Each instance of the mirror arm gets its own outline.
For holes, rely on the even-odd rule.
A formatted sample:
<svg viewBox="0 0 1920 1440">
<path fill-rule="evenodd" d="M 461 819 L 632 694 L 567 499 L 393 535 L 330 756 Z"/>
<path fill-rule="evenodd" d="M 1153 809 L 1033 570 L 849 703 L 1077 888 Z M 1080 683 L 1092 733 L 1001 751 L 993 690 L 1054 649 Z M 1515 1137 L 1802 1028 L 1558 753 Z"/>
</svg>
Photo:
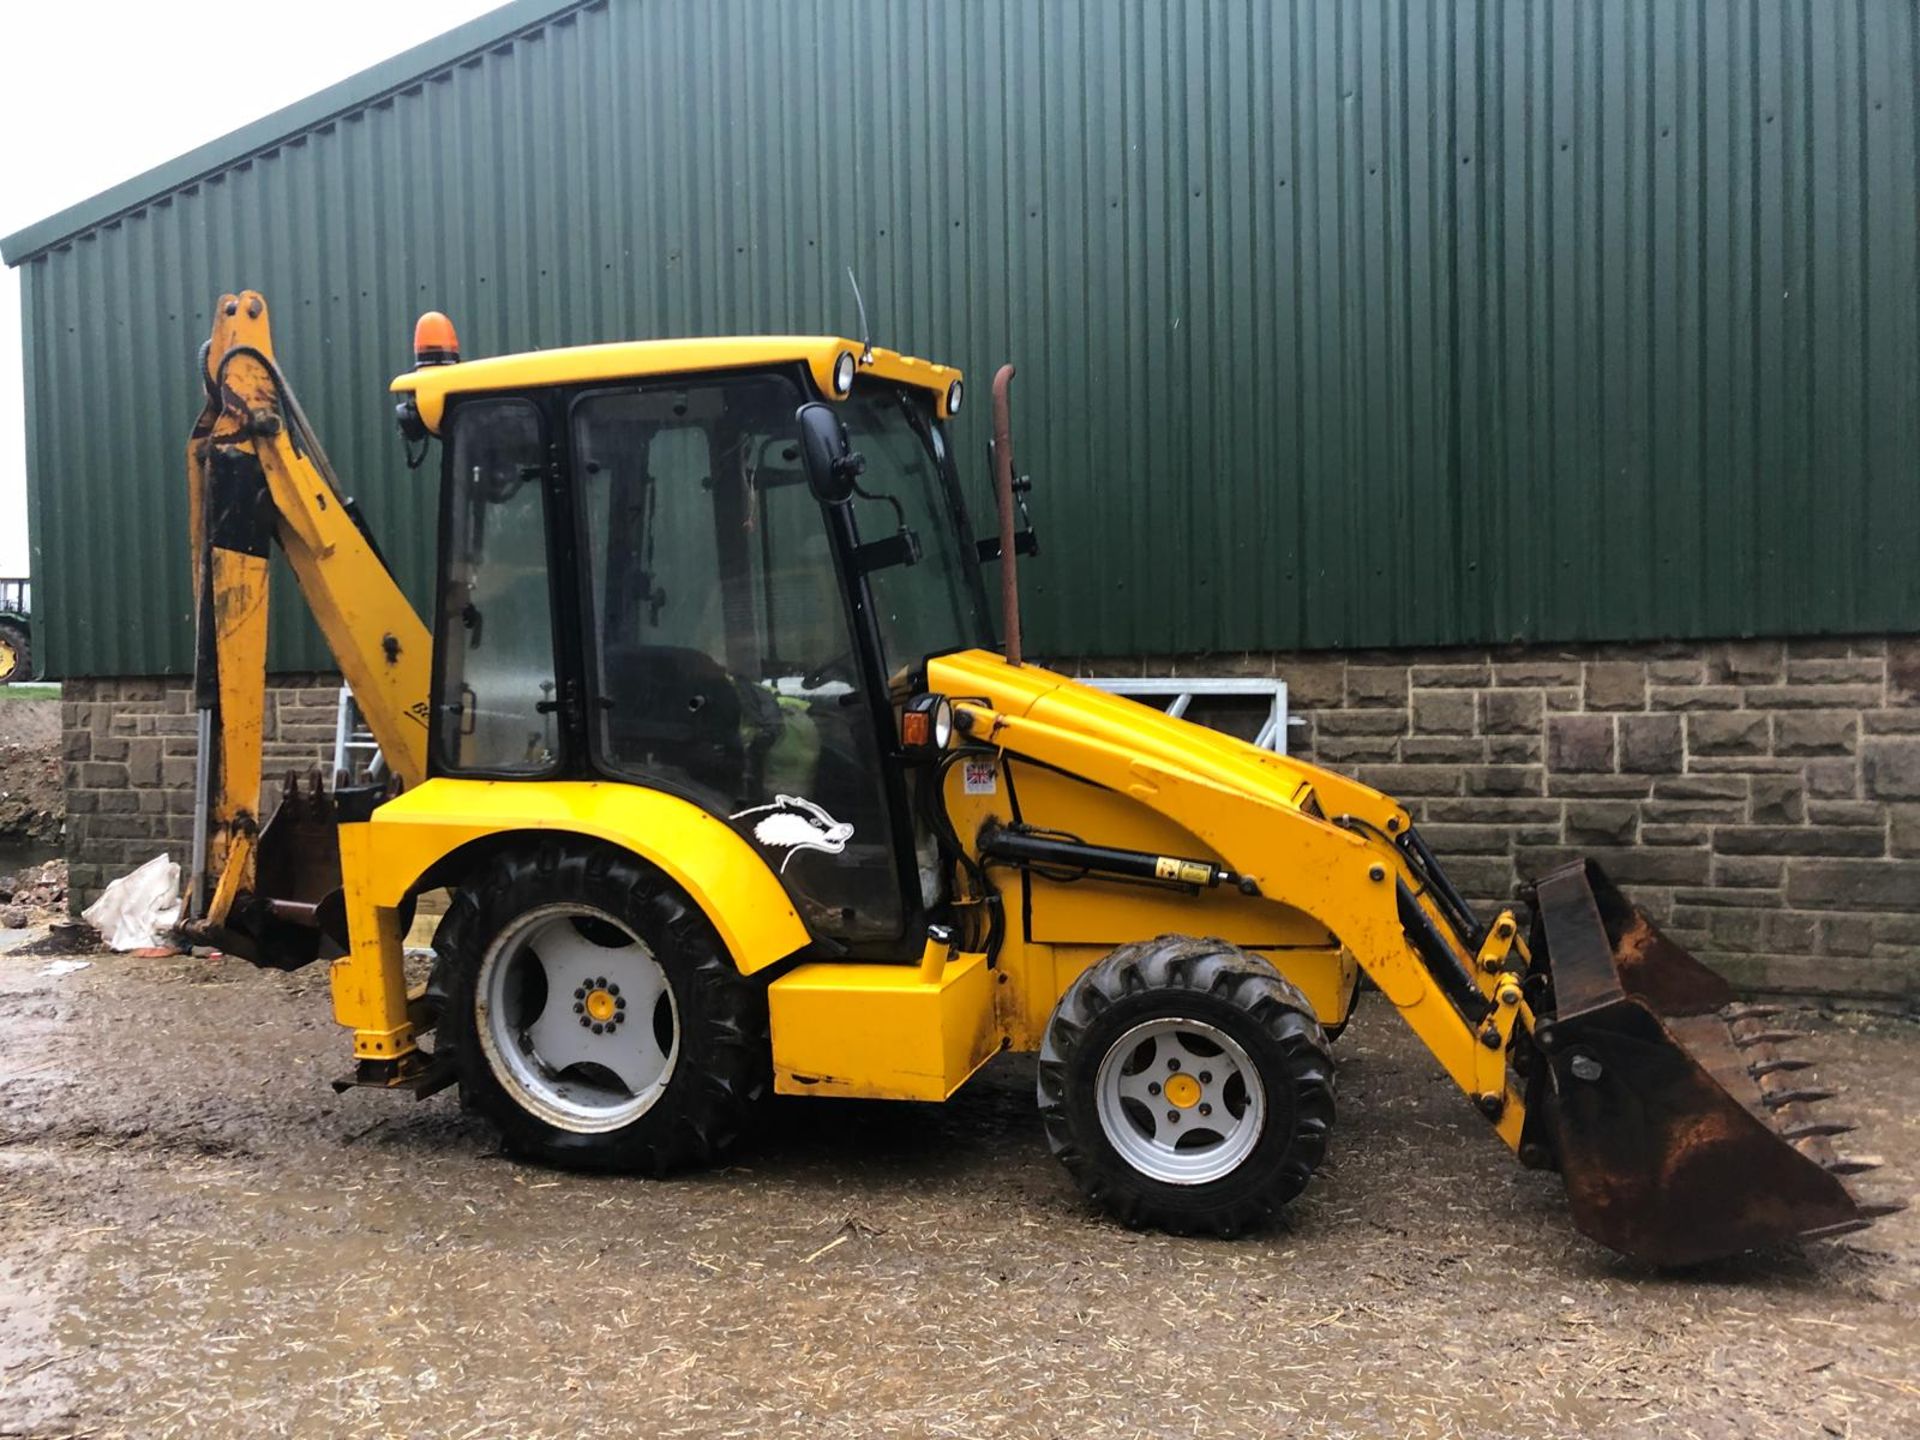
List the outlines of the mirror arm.
<svg viewBox="0 0 1920 1440">
<path fill-rule="evenodd" d="M 976 553 L 978 561 L 983 564 L 998 560 L 1001 553 L 1001 540 L 996 534 L 980 538 L 976 542 Z M 1031 557 L 1039 554 L 1037 535 L 1030 527 L 1017 532 L 1015 539 L 1015 554 Z"/>
<path fill-rule="evenodd" d="M 864 574 L 897 566 L 917 564 L 922 557 L 922 546 L 917 532 L 910 527 L 903 526 L 895 535 L 863 543 L 856 547 L 852 556 L 854 568 Z"/>
</svg>

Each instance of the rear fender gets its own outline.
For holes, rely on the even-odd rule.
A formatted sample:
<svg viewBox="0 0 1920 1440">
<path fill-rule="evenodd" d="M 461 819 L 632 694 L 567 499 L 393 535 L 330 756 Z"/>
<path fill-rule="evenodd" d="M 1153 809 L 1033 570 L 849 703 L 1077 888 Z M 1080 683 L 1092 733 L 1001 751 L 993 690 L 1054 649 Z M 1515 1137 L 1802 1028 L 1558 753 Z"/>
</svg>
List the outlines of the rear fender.
<svg viewBox="0 0 1920 1440">
<path fill-rule="evenodd" d="M 636 785 L 571 781 L 488 781 L 434 778 L 377 808 L 370 823 L 366 893 L 377 908 L 395 909 L 433 870 L 461 850 L 512 835 L 575 835 L 623 848 L 665 872 L 691 897 L 714 925 L 741 973 L 753 973 L 789 956 L 808 944 L 811 937 L 775 874 L 745 838 L 708 813 L 682 798 Z"/>
</svg>

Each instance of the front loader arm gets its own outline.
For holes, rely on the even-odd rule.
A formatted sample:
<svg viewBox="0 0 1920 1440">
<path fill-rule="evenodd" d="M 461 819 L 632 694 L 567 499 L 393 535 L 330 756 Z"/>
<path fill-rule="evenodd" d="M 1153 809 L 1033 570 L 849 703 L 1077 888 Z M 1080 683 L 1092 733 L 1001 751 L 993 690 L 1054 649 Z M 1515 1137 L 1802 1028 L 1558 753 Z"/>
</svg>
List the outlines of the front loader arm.
<svg viewBox="0 0 1920 1440">
<path fill-rule="evenodd" d="M 425 778 L 431 638 L 352 512 L 296 399 L 274 361 L 266 304 L 260 295 L 222 296 L 202 363 L 206 400 L 187 452 L 196 621 L 195 698 L 200 724 L 193 863 L 188 896 L 189 932 L 245 953 L 273 920 L 314 923 L 315 899 L 257 894 L 265 700 L 269 550 L 277 541 L 393 775 L 407 787 Z"/>
<path fill-rule="evenodd" d="M 1778 1052 L 1771 1007 L 1740 1005 L 1728 983 L 1668 938 L 1588 860 L 1561 867 L 1532 884 L 1532 932 L 1524 939 L 1510 909 L 1482 921 L 1461 898 L 1397 801 L 1325 770 L 1265 752 L 1038 670 L 972 651 L 931 660 L 928 682 L 954 700 L 957 730 L 976 746 L 1067 774 L 1169 819 L 1212 852 L 1195 863 L 1193 933 L 1207 933 L 1206 889 L 1226 882 L 1309 917 L 1340 940 L 1522 1163 L 1561 1171 L 1578 1227 L 1616 1250 L 1655 1264 L 1689 1264 L 1797 1238 L 1851 1232 L 1890 1208 L 1854 1194 L 1844 1180 L 1878 1163 L 1834 1150 L 1830 1138 L 1851 1128 L 1811 1111 L 1828 1093 L 1798 1078 L 1807 1062 Z M 1096 831 L 1077 841 L 1068 828 L 1051 834 L 1091 850 L 1105 841 Z M 1185 880 L 1183 861 L 1165 860 Z"/>
<path fill-rule="evenodd" d="M 1505 911 L 1493 922 L 1478 956 L 1461 955 L 1450 946 L 1429 956 L 1412 940 L 1410 921 L 1416 914 L 1441 937 L 1447 930 L 1434 898 L 1388 832 L 1406 825 L 1405 810 L 1366 788 L 1326 776 L 1367 823 L 1350 829 L 1297 806 L 1292 780 L 1277 776 L 1251 747 L 1219 744 L 1203 732 L 1178 737 L 1195 754 L 1213 753 L 1214 764 L 1182 764 L 1177 750 L 1157 743 L 1140 726 L 1115 734 L 1099 723 L 1114 704 L 1109 696 L 1063 687 L 1021 716 L 963 700 L 957 707 L 959 726 L 977 742 L 1060 770 L 1141 802 L 1204 841 L 1262 896 L 1311 916 L 1347 947 L 1461 1090 L 1471 1098 L 1509 1148 L 1518 1149 L 1526 1115 L 1526 1098 L 1508 1069 L 1505 1050 L 1524 1007 L 1516 975 L 1525 959 L 1513 917 Z M 1226 783 L 1215 767 L 1240 767 L 1241 784 Z M 935 666 L 963 667 L 966 657 L 949 657 Z M 1333 809 L 1344 820 L 1357 812 Z"/>
</svg>

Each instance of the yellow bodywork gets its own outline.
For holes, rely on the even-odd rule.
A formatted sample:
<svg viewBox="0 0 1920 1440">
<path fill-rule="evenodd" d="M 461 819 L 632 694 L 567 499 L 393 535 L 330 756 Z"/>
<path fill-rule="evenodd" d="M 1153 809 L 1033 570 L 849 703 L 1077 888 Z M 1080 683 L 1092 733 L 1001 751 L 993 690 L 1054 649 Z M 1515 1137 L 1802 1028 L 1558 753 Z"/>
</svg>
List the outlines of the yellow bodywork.
<svg viewBox="0 0 1920 1440">
<path fill-rule="evenodd" d="M 1383 836 L 1405 833 L 1411 818 L 1395 801 L 1356 782 L 1072 681 L 1033 665 L 1013 666 L 986 651 L 968 651 L 931 660 L 927 683 L 956 702 L 966 739 L 994 751 L 999 789 L 992 795 L 947 794 L 958 833 L 969 840 L 988 817 L 1011 819 L 1017 796 L 1023 821 L 1104 845 L 1130 846 L 1215 862 L 1254 881 L 1257 898 L 1221 889 L 1190 893 L 1078 881 L 1072 897 L 1048 894 L 1045 880 L 1033 879 L 1030 904 L 1010 871 L 992 870 L 1009 921 L 1000 960 L 1014 998 L 1004 1017 L 1012 1047 L 1036 1048 L 1055 1002 L 1078 973 L 1120 942 L 1166 933 L 1217 935 L 1264 954 L 1305 993 L 1325 1024 L 1345 1016 L 1354 961 L 1365 969 L 1464 1092 L 1476 1100 L 1510 1146 L 1517 1147 L 1525 1111 L 1522 1094 L 1507 1072 L 1503 1035 L 1490 1046 L 1439 989 L 1408 942 L 1397 910 L 1396 880 L 1419 884 L 1396 846 L 1331 822 L 1351 816 Z M 1504 985 L 1516 1002 L 1495 1012 L 1504 1019 L 1517 1008 L 1517 989 L 1505 973 L 1480 965 L 1474 977 L 1491 1001 Z M 1503 912 L 1492 928 L 1501 945 L 1519 948 L 1513 917 Z M 1419 902 L 1439 924 L 1435 903 L 1423 895 Z"/>
<path fill-rule="evenodd" d="M 508 782 L 443 778 L 430 780 L 377 808 L 369 821 L 339 826 L 350 951 L 332 964 L 332 988 L 336 1020 L 354 1030 L 357 1059 L 395 1059 L 413 1050 L 402 967 L 403 908 L 435 866 L 478 841 L 559 834 L 606 841 L 638 855 L 670 876 L 706 914 L 742 972 L 757 972 L 805 947 L 810 936 L 776 878 L 745 838 L 703 810 L 668 793 L 621 783 L 565 781 Z"/>
<path fill-rule="evenodd" d="M 666 376 L 805 363 L 821 396 L 837 398 L 832 372 L 841 355 L 854 355 L 861 373 L 933 391 L 938 415 L 947 418 L 950 386 L 963 377 L 960 370 L 880 348 L 864 348 L 859 342 L 837 337 L 714 337 L 625 342 L 564 348 L 430 366 L 402 375 L 391 383 L 392 392 L 411 394 L 426 429 L 438 434 L 449 395 L 523 390 L 536 387 L 641 380 Z"/>
<path fill-rule="evenodd" d="M 368 826 L 371 835 L 365 893 L 374 907 L 398 908 L 432 866 L 470 843 L 507 834 L 569 834 L 619 845 L 661 869 L 702 906 L 742 973 L 753 973 L 802 949 L 810 937 L 779 881 L 750 843 L 724 822 L 678 796 L 632 784 L 583 781 L 498 781 L 439 777 L 380 805 Z"/>
<path fill-rule="evenodd" d="M 1394 842 L 1411 820 L 1394 800 L 1345 778 L 981 650 L 930 660 L 926 686 L 953 701 L 969 765 L 948 768 L 944 801 L 962 845 L 977 853 L 984 828 L 1015 822 L 1161 858 L 1170 886 L 1131 886 L 990 867 L 991 895 L 957 892 L 958 911 L 976 920 L 995 897 L 1007 923 L 996 954 L 935 944 L 886 964 L 823 957 L 764 857 L 724 821 L 665 792 L 614 782 L 424 778 L 430 638 L 347 513 L 271 361 L 264 303 L 250 294 L 223 300 L 213 339 L 212 395 L 190 447 L 197 586 L 211 586 L 220 689 L 219 767 L 209 808 L 218 828 L 216 905 L 228 905 L 249 885 L 265 659 L 266 554 L 222 548 L 204 529 L 213 461 L 239 458 L 259 466 L 277 537 L 405 792 L 338 829 L 350 950 L 332 969 L 335 1016 L 354 1031 L 356 1056 L 402 1078 L 417 1055 L 402 964 L 402 918 L 420 888 L 462 878 L 482 847 L 533 835 L 572 834 L 627 848 L 669 874 L 707 915 L 742 972 L 799 959 L 768 986 L 775 1084 L 782 1092 L 941 1100 L 999 1050 L 1037 1048 L 1056 1000 L 1081 972 L 1119 945 L 1169 932 L 1217 936 L 1269 958 L 1303 993 L 1327 1026 L 1344 1021 L 1362 968 L 1509 1144 L 1517 1147 L 1525 1106 L 1506 1069 L 1506 1045 L 1517 1025 L 1532 1024 L 1514 976 L 1527 957 L 1510 912 L 1496 917 L 1480 955 L 1453 956 L 1487 1000 L 1486 1019 L 1471 1024 L 1441 990 L 1404 931 L 1397 890 L 1403 881 L 1441 934 L 1440 911 Z M 835 364 L 851 352 L 866 372 L 933 390 L 942 416 L 959 371 L 832 337 L 771 337 L 590 346 L 422 368 L 393 382 L 435 431 L 453 395 L 805 363 L 822 395 L 833 396 Z M 1206 883 L 1215 866 L 1245 880 L 1247 890 Z"/>
<path fill-rule="evenodd" d="M 929 946 L 937 952 L 932 966 L 827 963 L 805 964 L 775 980 L 768 991 L 776 1092 L 785 1094 L 942 1101 L 1007 1043 L 994 1009 L 995 974 L 984 953 L 945 954 L 945 947 Z"/>
</svg>

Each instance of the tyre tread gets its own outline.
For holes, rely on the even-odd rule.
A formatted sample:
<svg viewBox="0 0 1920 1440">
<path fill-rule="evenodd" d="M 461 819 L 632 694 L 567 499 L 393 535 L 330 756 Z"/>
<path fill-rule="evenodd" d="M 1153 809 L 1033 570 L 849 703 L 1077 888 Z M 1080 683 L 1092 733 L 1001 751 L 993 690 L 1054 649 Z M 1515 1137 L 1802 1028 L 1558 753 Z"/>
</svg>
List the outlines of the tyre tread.
<svg viewBox="0 0 1920 1440">
<path fill-rule="evenodd" d="M 639 1172 L 655 1176 L 710 1163 L 744 1135 L 771 1087 L 765 986 L 740 974 L 710 921 L 664 874 L 625 850 L 555 836 L 497 854 L 480 872 L 455 889 L 434 938 L 438 972 L 443 974 L 448 1003 L 437 1034 L 440 1047 L 452 1045 L 463 1104 L 490 1118 L 510 1152 L 573 1169 Z M 680 1068 L 659 1103 L 620 1130 L 590 1135 L 560 1129 L 523 1109 L 493 1074 L 478 1037 L 474 999 L 480 966 L 490 942 L 508 922 L 531 907 L 574 900 L 616 914 L 644 938 L 670 973 L 682 1019 Z"/>
<path fill-rule="evenodd" d="M 1036 1088 L 1047 1144 L 1087 1197 L 1128 1225 L 1229 1237 L 1266 1222 L 1303 1189 L 1326 1155 L 1335 1109 L 1335 1074 L 1330 1044 L 1305 996 L 1265 960 L 1220 940 L 1165 934 L 1154 939 L 1121 946 L 1080 975 L 1063 994 L 1046 1029 L 1037 1067 Z M 1071 1066 L 1088 1031 L 1119 1003 L 1157 993 L 1206 996 L 1240 1011 L 1283 1057 L 1294 1084 L 1294 1132 L 1266 1182 L 1251 1194 L 1237 1188 L 1215 1194 L 1216 1184 L 1191 1187 L 1176 1202 L 1165 1187 L 1138 1175 L 1114 1154 L 1102 1135 L 1082 1135 L 1070 1102 Z"/>
</svg>

